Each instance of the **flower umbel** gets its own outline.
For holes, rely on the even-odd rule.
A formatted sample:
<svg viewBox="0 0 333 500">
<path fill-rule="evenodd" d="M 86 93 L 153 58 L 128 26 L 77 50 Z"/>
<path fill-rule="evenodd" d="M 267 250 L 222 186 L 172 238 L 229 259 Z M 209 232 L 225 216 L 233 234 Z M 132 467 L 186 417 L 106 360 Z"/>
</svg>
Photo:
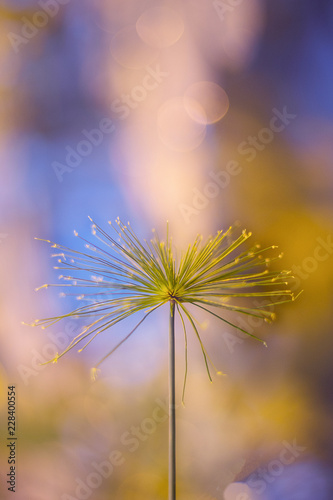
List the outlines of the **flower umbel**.
<svg viewBox="0 0 333 500">
<path fill-rule="evenodd" d="M 65 350 L 50 361 L 55 362 L 75 346 L 83 343 L 80 352 L 99 334 L 135 313 L 142 313 L 141 319 L 132 330 L 92 368 L 94 377 L 100 364 L 131 336 L 134 332 L 153 311 L 171 301 L 179 315 L 185 335 L 185 387 L 187 368 L 187 342 L 186 319 L 199 340 L 210 381 L 209 363 L 210 359 L 201 340 L 197 325 L 189 306 L 205 311 L 229 325 L 264 343 L 263 341 L 220 315 L 220 310 L 258 317 L 269 322 L 276 318 L 271 306 L 294 300 L 294 295 L 288 288 L 289 271 L 270 271 L 267 266 L 274 260 L 281 258 L 281 254 L 272 258 L 266 257 L 267 252 L 278 247 L 272 246 L 262 249 L 257 245 L 244 251 L 239 251 L 239 247 L 252 235 L 244 231 L 233 240 L 231 227 L 225 232 L 220 231 L 204 243 L 199 235 L 180 257 L 176 258 L 168 228 L 165 242 L 161 240 L 155 230 L 153 239 L 141 243 L 129 224 L 125 225 L 118 218 L 115 225 L 109 222 L 115 233 L 113 237 L 92 221 L 92 232 L 99 242 L 94 244 L 84 239 L 86 251 L 80 252 L 46 240 L 59 252 L 53 256 L 58 258 L 56 269 L 66 270 L 65 274 L 58 277 L 70 283 L 41 286 L 63 286 L 90 289 L 92 293 L 78 294 L 77 299 L 87 299 L 91 302 L 63 315 L 35 321 L 34 325 L 49 326 L 65 318 L 83 318 L 87 323 L 82 332 L 74 338 Z M 243 306 L 243 300 L 265 298 L 268 306 Z"/>
</svg>

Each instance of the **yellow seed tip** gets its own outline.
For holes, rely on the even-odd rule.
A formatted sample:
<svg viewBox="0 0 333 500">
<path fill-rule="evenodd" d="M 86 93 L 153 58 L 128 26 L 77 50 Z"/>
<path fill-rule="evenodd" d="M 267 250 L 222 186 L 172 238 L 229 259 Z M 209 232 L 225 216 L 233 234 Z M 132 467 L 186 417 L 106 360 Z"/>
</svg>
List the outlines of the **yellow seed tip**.
<svg viewBox="0 0 333 500">
<path fill-rule="evenodd" d="M 35 288 L 35 291 L 38 291 L 43 288 L 46 288 L 50 285 L 47 284 L 45 284 L 39 287 Z"/>
<path fill-rule="evenodd" d="M 100 370 L 94 367 L 95 368 L 92 368 L 90 372 L 91 374 L 91 378 L 94 382 L 97 379 L 98 375 L 98 374 L 100 371 Z"/>
</svg>

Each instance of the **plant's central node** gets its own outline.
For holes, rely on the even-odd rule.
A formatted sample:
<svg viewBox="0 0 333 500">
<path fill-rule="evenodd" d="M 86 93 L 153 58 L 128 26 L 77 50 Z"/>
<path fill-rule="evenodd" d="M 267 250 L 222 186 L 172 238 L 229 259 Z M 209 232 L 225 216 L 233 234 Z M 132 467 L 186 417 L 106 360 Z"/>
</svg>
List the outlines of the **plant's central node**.
<svg viewBox="0 0 333 500">
<path fill-rule="evenodd" d="M 168 291 L 168 295 L 171 300 L 179 300 L 179 296 L 173 291 Z"/>
</svg>

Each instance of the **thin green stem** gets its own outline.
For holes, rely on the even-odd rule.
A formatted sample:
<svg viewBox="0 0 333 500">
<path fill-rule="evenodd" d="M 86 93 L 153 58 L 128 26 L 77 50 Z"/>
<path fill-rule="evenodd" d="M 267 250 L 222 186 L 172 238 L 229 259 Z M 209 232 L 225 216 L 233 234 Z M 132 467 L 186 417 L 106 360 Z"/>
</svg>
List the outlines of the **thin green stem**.
<svg viewBox="0 0 333 500">
<path fill-rule="evenodd" d="M 169 340 L 169 481 L 168 500 L 176 500 L 176 422 L 175 418 L 176 414 L 175 395 L 175 304 L 172 299 L 170 302 L 170 317 Z"/>
</svg>

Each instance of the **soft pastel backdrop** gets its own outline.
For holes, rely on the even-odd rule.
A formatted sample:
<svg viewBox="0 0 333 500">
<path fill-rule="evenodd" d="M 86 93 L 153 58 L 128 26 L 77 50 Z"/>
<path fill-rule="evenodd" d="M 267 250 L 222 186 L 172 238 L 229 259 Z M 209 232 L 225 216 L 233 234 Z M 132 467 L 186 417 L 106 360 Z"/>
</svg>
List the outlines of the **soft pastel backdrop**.
<svg viewBox="0 0 333 500">
<path fill-rule="evenodd" d="M 209 383 L 195 337 L 190 338 L 190 358 L 186 405 L 178 408 L 178 499 L 223 500 L 331 500 L 333 455 L 332 416 L 333 175 L 332 171 L 333 103 L 332 95 L 333 9 L 330 0 L 225 0 L 221 1 L 83 0 L 8 0 L 1 3 L 0 70 L 0 142 L 1 167 L 0 199 L 1 331 L 0 341 L 1 497 L 28 500 L 108 499 L 166 499 L 167 482 L 167 426 L 164 407 L 167 396 L 167 309 L 153 317 L 103 365 L 98 381 L 90 381 L 89 368 L 129 330 L 131 322 L 105 333 L 82 354 L 73 352 L 56 365 L 40 366 L 73 337 L 80 326 L 71 320 L 45 331 L 20 324 L 68 310 L 76 304 L 75 298 L 60 299 L 57 289 L 34 291 L 37 286 L 58 280 L 48 246 L 33 237 L 45 238 L 76 248 L 83 248 L 72 230 L 90 238 L 90 216 L 103 225 L 117 217 L 130 221 L 141 237 L 149 237 L 153 226 L 164 232 L 167 218 L 178 246 L 183 246 L 198 233 L 207 235 L 238 221 L 262 244 L 277 244 L 284 255 L 281 266 L 294 269 L 298 277 L 296 289 L 305 291 L 295 303 L 278 308 L 275 325 L 249 325 L 268 342 L 268 349 L 250 339 L 243 339 L 222 324 L 200 317 L 205 344 L 219 369 L 228 374 Z M 17 385 L 17 497 L 7 491 L 6 387 Z M 184 340 L 178 327 L 177 367 L 179 403 L 184 369 Z M 271 119 L 282 113 L 284 122 Z"/>
</svg>

